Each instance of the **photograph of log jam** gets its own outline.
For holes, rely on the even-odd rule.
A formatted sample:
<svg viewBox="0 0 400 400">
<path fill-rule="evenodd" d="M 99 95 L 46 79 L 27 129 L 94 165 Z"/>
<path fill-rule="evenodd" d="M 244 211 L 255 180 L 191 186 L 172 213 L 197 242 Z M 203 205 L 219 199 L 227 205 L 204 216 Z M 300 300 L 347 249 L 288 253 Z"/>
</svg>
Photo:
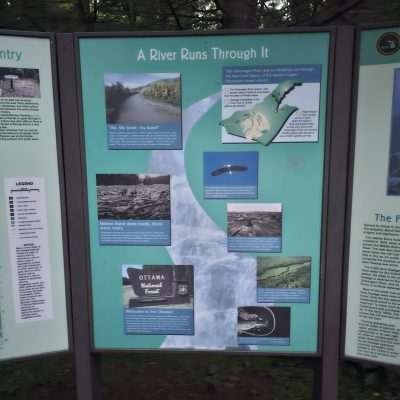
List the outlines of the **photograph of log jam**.
<svg viewBox="0 0 400 400">
<path fill-rule="evenodd" d="M 228 206 L 228 237 L 280 237 L 282 234 L 282 205 L 279 203 L 230 203 Z"/>
<path fill-rule="evenodd" d="M 123 174 L 96 174 L 98 218 L 102 220 L 106 219 L 137 220 L 170 220 L 170 175 Z"/>
</svg>

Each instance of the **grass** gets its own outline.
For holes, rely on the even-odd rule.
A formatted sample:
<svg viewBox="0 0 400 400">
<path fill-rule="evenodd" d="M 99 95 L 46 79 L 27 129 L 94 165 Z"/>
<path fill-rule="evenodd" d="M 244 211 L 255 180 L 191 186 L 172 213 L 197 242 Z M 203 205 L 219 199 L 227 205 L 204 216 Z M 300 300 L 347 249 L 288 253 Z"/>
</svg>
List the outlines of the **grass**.
<svg viewBox="0 0 400 400">
<path fill-rule="evenodd" d="M 134 398 L 140 400 L 162 399 L 181 400 L 213 399 L 224 400 L 254 399 L 273 400 L 311 400 L 313 393 L 314 363 L 312 359 L 272 357 L 166 353 L 160 354 L 105 355 L 101 356 L 102 388 L 105 400 L 122 400 Z M 46 399 L 69 400 L 76 398 L 73 362 L 72 355 L 59 355 L 22 361 L 5 362 L 0 364 L 0 400 Z M 342 363 L 340 370 L 339 400 L 400 400 L 400 368 L 380 368 L 369 365 L 362 365 L 351 363 Z"/>
</svg>

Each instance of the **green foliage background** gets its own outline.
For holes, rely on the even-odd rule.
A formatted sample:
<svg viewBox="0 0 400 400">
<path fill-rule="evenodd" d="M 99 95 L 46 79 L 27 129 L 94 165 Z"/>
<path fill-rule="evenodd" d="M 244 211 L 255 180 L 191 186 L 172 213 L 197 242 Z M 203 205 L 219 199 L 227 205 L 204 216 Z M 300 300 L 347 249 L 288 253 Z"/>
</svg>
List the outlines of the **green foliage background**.
<svg viewBox="0 0 400 400">
<path fill-rule="evenodd" d="M 209 30 L 233 28 L 265 28 L 269 27 L 338 24 L 347 24 L 396 21 L 400 19 L 400 2 L 396 0 L 310 0 L 306 1 L 288 0 L 122 0 L 0 0 L 0 29 L 32 30 L 61 32 L 84 31 L 160 30 Z"/>
<path fill-rule="evenodd" d="M 236 28 L 259 29 L 274 27 L 311 26 L 370 23 L 400 23 L 400 2 L 396 0 L 269 0 L 169 0 L 0 0 L 0 29 L 43 31 L 58 32 L 172 30 L 212 30 Z M 175 355 L 119 355 L 102 357 L 103 393 L 105 399 L 127 399 L 140 394 L 143 399 L 170 398 L 201 399 L 241 399 L 252 398 L 297 400 L 312 399 L 313 375 L 319 371 L 310 360 L 297 358 L 241 358 L 225 356 Z M 0 367 L 0 399 L 75 399 L 74 369 L 71 354 L 31 360 L 2 363 Z M 348 363 L 341 363 L 339 396 L 340 400 L 400 399 L 400 369 L 379 367 L 366 363 Z M 122 88 L 115 88 L 118 93 Z"/>
</svg>

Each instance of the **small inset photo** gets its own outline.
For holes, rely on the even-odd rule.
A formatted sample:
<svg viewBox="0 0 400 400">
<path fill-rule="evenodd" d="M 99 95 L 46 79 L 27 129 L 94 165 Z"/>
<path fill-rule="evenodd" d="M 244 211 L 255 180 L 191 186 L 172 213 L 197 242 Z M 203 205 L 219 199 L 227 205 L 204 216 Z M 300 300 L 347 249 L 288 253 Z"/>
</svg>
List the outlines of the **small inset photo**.
<svg viewBox="0 0 400 400">
<path fill-rule="evenodd" d="M 305 256 L 290 257 L 288 256 L 273 256 L 269 257 L 257 257 L 257 303 L 310 303 L 311 267 L 311 257 Z"/>
<path fill-rule="evenodd" d="M 0 67 L 0 97 L 11 97 L 34 98 L 41 98 L 39 71 L 38 69 L 15 68 Z"/>
<path fill-rule="evenodd" d="M 282 203 L 228 203 L 227 207 L 228 219 L 228 252 L 281 252 L 282 232 Z"/>
<path fill-rule="evenodd" d="M 170 175 L 126 174 L 96 174 L 97 201 L 99 228 L 99 241 L 101 245 L 170 245 L 171 230 L 170 213 Z"/>
<path fill-rule="evenodd" d="M 127 74 L 109 73 L 104 76 L 106 108 L 106 116 L 108 132 L 108 143 L 109 149 L 180 149 L 182 145 L 181 78 L 179 73 L 131 73 Z"/>
<path fill-rule="evenodd" d="M 265 345 L 286 346 L 290 346 L 290 307 L 243 306 L 238 308 L 237 332 L 239 345 Z"/>
<path fill-rule="evenodd" d="M 258 152 L 245 151 L 241 152 L 203 152 L 203 172 L 204 194 L 204 199 L 256 199 L 258 192 Z"/>
<path fill-rule="evenodd" d="M 317 64 L 305 64 L 301 65 L 268 65 L 224 66 L 222 73 L 222 120 L 220 124 L 222 128 L 222 143 L 259 143 L 266 145 L 272 142 L 317 142 L 318 138 L 321 74 L 322 66 Z"/>
<path fill-rule="evenodd" d="M 122 265 L 122 280 L 124 323 L 124 334 L 183 335 L 194 335 L 194 309 L 193 304 L 194 290 L 192 265 Z"/>
<path fill-rule="evenodd" d="M 400 68 L 396 68 L 394 71 L 394 83 L 393 88 L 392 109 L 390 145 L 388 168 L 387 187 L 387 195 L 394 196 L 400 196 L 400 120 Z"/>
</svg>

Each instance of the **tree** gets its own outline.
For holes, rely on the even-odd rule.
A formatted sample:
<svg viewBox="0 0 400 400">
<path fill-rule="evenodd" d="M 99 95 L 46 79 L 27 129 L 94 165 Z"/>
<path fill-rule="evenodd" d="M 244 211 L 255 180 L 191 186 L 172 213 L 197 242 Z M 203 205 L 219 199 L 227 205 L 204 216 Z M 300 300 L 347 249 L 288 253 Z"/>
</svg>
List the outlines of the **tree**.
<svg viewBox="0 0 400 400">
<path fill-rule="evenodd" d="M 0 27 L 4 29 L 34 30 L 63 32 L 76 31 L 154 30 L 203 30 L 256 28 L 263 28 L 283 26 L 302 26 L 336 24 L 349 24 L 380 21 L 385 22 L 398 20 L 400 16 L 400 3 L 396 0 L 377 1 L 373 0 L 208 0 L 155 0 L 151 1 L 141 0 L 0 0 Z"/>
</svg>

